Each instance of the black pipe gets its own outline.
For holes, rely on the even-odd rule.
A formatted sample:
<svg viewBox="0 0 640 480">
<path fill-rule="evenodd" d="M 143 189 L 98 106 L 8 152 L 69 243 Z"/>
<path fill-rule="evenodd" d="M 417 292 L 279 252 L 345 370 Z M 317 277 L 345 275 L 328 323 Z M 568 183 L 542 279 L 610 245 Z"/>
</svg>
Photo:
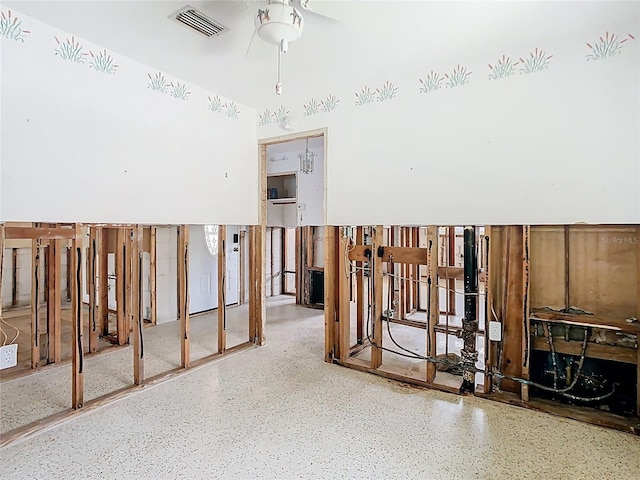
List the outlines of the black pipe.
<svg viewBox="0 0 640 480">
<path fill-rule="evenodd" d="M 464 226 L 464 316 L 462 320 L 462 336 L 464 343 L 461 353 L 463 370 L 463 380 L 460 389 L 460 393 L 467 392 L 475 393 L 475 364 L 478 358 L 478 354 L 476 350 L 476 333 L 478 330 L 477 309 L 478 303 L 478 275 L 476 243 L 476 231 L 475 226 Z"/>
</svg>

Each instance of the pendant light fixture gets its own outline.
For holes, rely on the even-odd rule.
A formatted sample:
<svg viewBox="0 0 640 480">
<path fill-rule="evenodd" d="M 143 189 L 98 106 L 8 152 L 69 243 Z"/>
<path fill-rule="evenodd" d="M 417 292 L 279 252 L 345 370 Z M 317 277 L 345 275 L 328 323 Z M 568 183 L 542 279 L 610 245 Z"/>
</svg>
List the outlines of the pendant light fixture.
<svg viewBox="0 0 640 480">
<path fill-rule="evenodd" d="M 300 162 L 300 172 L 304 174 L 310 174 L 314 172 L 315 163 L 315 159 L 316 153 L 309 150 L 309 140 L 307 137 L 306 142 L 305 151 L 298 154 Z"/>
</svg>

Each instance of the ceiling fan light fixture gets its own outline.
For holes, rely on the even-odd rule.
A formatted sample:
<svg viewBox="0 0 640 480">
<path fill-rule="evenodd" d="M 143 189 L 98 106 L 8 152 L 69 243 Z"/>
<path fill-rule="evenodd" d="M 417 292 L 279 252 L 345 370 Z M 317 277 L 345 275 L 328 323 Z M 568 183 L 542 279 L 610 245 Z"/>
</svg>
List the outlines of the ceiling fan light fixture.
<svg viewBox="0 0 640 480">
<path fill-rule="evenodd" d="M 260 38 L 269 43 L 276 45 L 280 45 L 282 40 L 289 42 L 297 40 L 301 37 L 304 25 L 304 20 L 302 16 L 295 8 L 290 5 L 288 0 L 270 0 L 268 4 L 263 8 L 259 8 L 257 14 L 254 18 L 254 22 L 257 34 Z"/>
</svg>

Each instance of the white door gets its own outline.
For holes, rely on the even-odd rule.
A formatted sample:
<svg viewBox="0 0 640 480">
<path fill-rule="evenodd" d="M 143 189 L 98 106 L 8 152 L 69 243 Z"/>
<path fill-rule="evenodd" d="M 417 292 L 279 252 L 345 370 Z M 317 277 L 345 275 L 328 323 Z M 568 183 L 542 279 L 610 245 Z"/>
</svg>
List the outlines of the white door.
<svg viewBox="0 0 640 480">
<path fill-rule="evenodd" d="M 189 279 L 188 279 L 190 302 L 190 313 L 192 314 L 201 312 L 212 309 L 217 307 L 217 258 L 211 255 L 207 246 L 203 225 L 191 225 L 189 235 L 190 239 L 189 250 Z"/>
</svg>

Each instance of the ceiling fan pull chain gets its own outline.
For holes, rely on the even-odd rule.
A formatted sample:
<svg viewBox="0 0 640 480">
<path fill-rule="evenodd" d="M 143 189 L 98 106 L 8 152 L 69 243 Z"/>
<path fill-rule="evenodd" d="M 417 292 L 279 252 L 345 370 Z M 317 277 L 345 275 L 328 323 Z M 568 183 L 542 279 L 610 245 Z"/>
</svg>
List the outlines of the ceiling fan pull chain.
<svg viewBox="0 0 640 480">
<path fill-rule="evenodd" d="M 276 94 L 280 96 L 282 92 L 281 73 L 281 54 L 286 51 L 287 44 L 286 46 L 286 40 L 282 40 L 278 46 L 277 72 Z"/>
</svg>

